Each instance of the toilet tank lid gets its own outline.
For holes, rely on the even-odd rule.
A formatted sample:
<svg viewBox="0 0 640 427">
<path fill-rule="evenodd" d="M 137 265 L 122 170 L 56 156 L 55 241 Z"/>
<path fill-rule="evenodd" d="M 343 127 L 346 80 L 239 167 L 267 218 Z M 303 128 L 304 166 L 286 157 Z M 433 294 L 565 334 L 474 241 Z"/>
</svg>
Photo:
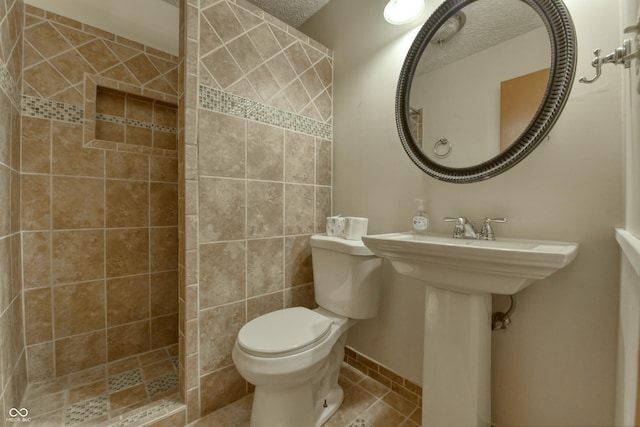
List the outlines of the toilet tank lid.
<svg viewBox="0 0 640 427">
<path fill-rule="evenodd" d="M 325 234 L 317 234 L 311 236 L 311 246 L 313 247 L 326 249 L 358 256 L 374 256 L 373 252 L 368 249 L 361 240 L 348 240 L 340 237 L 328 236 Z"/>
</svg>

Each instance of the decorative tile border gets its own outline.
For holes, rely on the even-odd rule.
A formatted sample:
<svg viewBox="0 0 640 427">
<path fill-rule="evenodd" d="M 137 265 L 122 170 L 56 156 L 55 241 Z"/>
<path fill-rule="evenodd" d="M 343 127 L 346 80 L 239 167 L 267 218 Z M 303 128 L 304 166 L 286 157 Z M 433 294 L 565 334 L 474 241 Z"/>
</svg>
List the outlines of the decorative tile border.
<svg viewBox="0 0 640 427">
<path fill-rule="evenodd" d="M 139 120 L 110 115 L 102 113 L 96 113 L 96 120 L 100 120 L 115 123 L 150 129 L 170 133 L 177 134 L 177 128 L 161 125 Z"/>
<path fill-rule="evenodd" d="M 152 397 L 160 393 L 163 393 L 173 389 L 177 391 L 179 383 L 178 372 L 172 372 L 156 378 L 150 380 L 147 384 L 147 390 L 150 397 Z"/>
<path fill-rule="evenodd" d="M 29 96 L 22 96 L 22 113 L 25 115 L 38 118 L 43 118 L 81 124 L 84 122 L 84 110 L 81 106 L 50 100 L 46 100 Z"/>
<path fill-rule="evenodd" d="M 210 110 L 224 113 L 259 122 L 265 124 L 276 126 L 327 140 L 332 140 L 332 125 L 327 123 L 320 122 L 316 120 L 269 106 L 261 103 L 215 89 L 204 85 L 200 85 L 198 97 L 199 99 L 199 107 Z"/>
<path fill-rule="evenodd" d="M 388 387 L 392 390 L 411 402 L 416 404 L 422 408 L 422 387 L 413 383 L 372 360 L 348 347 L 345 347 L 345 352 L 344 361 L 376 381 Z"/>
<path fill-rule="evenodd" d="M 0 62 L 0 89 L 5 92 L 15 107 L 19 110 L 21 110 L 21 93 L 9 72 L 4 63 Z"/>
<path fill-rule="evenodd" d="M 95 398 L 83 401 L 69 406 L 66 412 L 65 421 L 65 426 L 72 426 L 101 416 L 106 414 L 108 410 L 108 398 L 105 396 L 101 396 Z"/>
<path fill-rule="evenodd" d="M 119 391 L 133 386 L 139 384 L 143 383 L 142 377 L 140 369 L 135 369 L 133 370 L 124 372 L 118 375 L 114 376 L 108 378 L 108 392 L 111 393 Z"/>
</svg>

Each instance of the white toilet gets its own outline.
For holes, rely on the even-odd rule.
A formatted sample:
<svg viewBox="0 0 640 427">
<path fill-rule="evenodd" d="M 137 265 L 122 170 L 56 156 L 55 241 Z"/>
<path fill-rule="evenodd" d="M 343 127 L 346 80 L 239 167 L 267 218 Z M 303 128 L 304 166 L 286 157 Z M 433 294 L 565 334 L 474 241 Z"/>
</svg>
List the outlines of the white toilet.
<svg viewBox="0 0 640 427">
<path fill-rule="evenodd" d="M 277 310 L 254 319 L 240 329 L 232 354 L 233 360 L 238 371 L 247 381 L 255 385 L 255 389 L 250 427 L 319 427 L 338 409 L 343 399 L 343 392 L 338 383 L 339 372 L 344 353 L 347 331 L 357 320 L 376 316 L 378 308 L 382 260 L 373 255 L 360 240 L 355 241 L 315 234 L 311 239 L 315 294 L 315 298 L 319 308 L 312 310 L 300 307 Z"/>
</svg>

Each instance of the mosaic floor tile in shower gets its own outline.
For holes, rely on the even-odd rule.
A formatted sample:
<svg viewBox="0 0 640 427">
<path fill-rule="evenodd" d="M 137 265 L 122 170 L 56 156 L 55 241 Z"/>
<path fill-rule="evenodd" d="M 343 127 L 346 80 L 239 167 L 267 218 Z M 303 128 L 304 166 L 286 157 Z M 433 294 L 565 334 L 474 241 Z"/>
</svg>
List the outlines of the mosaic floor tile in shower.
<svg viewBox="0 0 640 427">
<path fill-rule="evenodd" d="M 25 395 L 21 407 L 27 408 L 32 421 L 30 425 L 53 427 L 80 426 L 92 426 L 117 418 L 128 412 L 164 398 L 170 400 L 177 395 L 179 383 L 177 366 L 178 362 L 178 349 L 176 345 L 114 362 L 85 371 L 43 382 L 30 384 Z"/>
<path fill-rule="evenodd" d="M 386 386 L 374 380 L 347 364 L 342 365 L 339 382 L 344 391 L 344 402 L 336 412 L 322 427 L 419 427 L 421 420 L 421 408 L 414 403 L 410 402 Z M 210 414 L 196 422 L 192 427 L 226 426 L 231 427 L 249 427 L 253 395 L 249 395 Z"/>
</svg>

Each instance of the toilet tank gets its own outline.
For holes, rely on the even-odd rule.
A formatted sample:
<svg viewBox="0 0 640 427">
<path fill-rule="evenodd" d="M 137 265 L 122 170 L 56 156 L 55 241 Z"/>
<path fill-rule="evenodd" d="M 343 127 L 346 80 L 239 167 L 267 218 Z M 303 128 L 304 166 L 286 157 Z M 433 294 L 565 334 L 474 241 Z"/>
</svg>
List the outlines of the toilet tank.
<svg viewBox="0 0 640 427">
<path fill-rule="evenodd" d="M 351 240 L 319 234 L 311 236 L 312 259 L 314 282 L 315 298 L 318 305 L 330 311 L 349 318 L 362 319 L 376 317 L 378 309 L 381 281 L 382 259 L 377 257 L 359 240 Z"/>
</svg>

